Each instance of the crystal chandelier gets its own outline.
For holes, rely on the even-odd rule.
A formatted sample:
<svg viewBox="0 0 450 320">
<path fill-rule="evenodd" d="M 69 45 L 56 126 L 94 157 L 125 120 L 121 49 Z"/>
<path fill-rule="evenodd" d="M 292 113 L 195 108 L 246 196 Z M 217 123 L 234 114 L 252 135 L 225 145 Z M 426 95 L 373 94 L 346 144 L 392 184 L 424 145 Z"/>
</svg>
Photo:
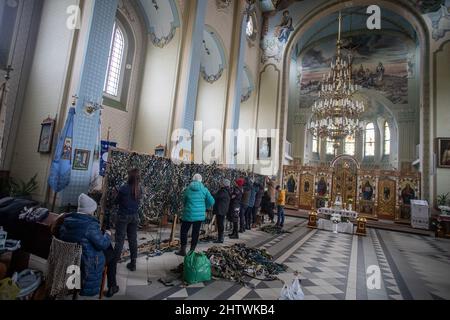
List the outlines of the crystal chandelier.
<svg viewBox="0 0 450 320">
<path fill-rule="evenodd" d="M 319 93 L 319 98 L 315 102 L 312 108 L 313 115 L 309 125 L 309 130 L 314 137 L 332 139 L 336 150 L 339 146 L 339 142 L 349 135 L 352 136 L 359 134 L 362 129 L 360 122 L 361 115 L 364 111 L 364 102 L 356 100 L 354 96 L 358 89 L 354 83 L 352 77 L 352 66 L 353 58 L 351 54 L 344 58 L 341 51 L 342 47 L 341 36 L 342 20 L 342 16 L 339 12 L 339 26 L 336 55 L 335 59 L 331 63 L 331 69 L 329 73 L 323 75 L 323 79 Z"/>
</svg>

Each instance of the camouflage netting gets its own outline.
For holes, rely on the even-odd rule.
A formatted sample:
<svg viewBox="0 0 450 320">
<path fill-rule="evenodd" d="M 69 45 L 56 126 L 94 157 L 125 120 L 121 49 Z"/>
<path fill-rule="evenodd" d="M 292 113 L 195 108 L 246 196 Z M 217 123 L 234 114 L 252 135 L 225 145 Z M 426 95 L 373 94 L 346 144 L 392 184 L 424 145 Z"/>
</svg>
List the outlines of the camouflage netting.
<svg viewBox="0 0 450 320">
<path fill-rule="evenodd" d="M 140 209 L 140 216 L 144 219 L 144 223 L 155 221 L 165 213 L 171 215 L 182 213 L 182 196 L 183 192 L 190 182 L 194 174 L 199 173 L 202 175 L 205 186 L 209 189 L 212 194 L 219 190 L 221 180 L 226 178 L 232 181 L 242 177 L 252 177 L 260 183 L 264 183 L 264 177 L 260 175 L 255 175 L 250 172 L 221 167 L 217 165 L 179 164 L 174 163 L 169 159 L 119 150 L 112 150 L 108 162 L 105 210 L 105 222 L 108 224 L 111 219 L 117 212 L 117 207 L 114 203 L 114 190 L 118 190 L 122 185 L 126 183 L 128 170 L 135 168 L 139 168 L 141 175 L 141 185 L 143 193 Z"/>
</svg>

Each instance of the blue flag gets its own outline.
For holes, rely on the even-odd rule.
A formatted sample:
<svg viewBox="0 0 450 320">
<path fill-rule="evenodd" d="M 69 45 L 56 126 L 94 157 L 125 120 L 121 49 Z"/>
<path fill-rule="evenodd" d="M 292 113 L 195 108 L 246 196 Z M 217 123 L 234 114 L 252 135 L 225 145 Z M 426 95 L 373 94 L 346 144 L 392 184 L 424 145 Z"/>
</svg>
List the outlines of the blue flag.
<svg viewBox="0 0 450 320">
<path fill-rule="evenodd" d="M 68 186 L 70 182 L 72 166 L 73 132 L 74 117 L 75 113 L 75 108 L 72 107 L 69 112 L 64 128 L 59 135 L 54 157 L 50 170 L 50 174 L 48 179 L 48 183 L 52 190 L 57 193 L 63 190 Z"/>
</svg>

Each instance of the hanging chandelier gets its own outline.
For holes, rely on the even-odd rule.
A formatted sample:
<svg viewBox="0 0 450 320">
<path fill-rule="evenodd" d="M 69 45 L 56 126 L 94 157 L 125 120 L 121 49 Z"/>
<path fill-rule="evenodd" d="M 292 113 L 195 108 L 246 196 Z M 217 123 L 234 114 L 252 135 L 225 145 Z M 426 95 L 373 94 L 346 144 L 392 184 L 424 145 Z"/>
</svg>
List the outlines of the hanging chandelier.
<svg viewBox="0 0 450 320">
<path fill-rule="evenodd" d="M 329 73 L 323 75 L 323 79 L 319 93 L 319 98 L 315 102 L 312 108 L 313 115 L 309 124 L 309 132 L 316 137 L 329 139 L 334 141 L 334 148 L 337 149 L 341 141 L 348 136 L 354 136 L 360 133 L 362 129 L 360 121 L 361 116 L 365 108 L 363 102 L 355 99 L 355 95 L 358 89 L 354 83 L 352 77 L 352 69 L 353 57 L 350 53 L 347 57 L 343 56 L 341 51 L 342 47 L 341 37 L 342 19 L 341 13 L 339 13 L 339 26 L 336 55 L 335 59 L 331 63 L 331 69 Z"/>
</svg>

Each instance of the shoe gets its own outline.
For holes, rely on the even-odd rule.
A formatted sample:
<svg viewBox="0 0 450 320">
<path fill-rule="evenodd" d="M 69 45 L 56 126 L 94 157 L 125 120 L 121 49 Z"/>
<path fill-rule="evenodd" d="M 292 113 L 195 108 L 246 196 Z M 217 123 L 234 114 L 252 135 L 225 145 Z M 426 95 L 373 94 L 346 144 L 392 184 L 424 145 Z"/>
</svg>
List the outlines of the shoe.
<svg viewBox="0 0 450 320">
<path fill-rule="evenodd" d="M 215 241 L 212 243 L 219 244 L 223 244 L 224 242 L 224 240 L 219 239 Z"/>
<path fill-rule="evenodd" d="M 118 286 L 114 286 L 109 288 L 108 287 L 107 293 L 104 295 L 108 298 L 111 298 L 112 297 L 120 291 L 118 290 L 120 290 Z"/>
<path fill-rule="evenodd" d="M 184 256 L 182 257 L 186 256 L 186 246 L 181 246 L 179 251 L 175 252 L 175 254 L 179 256 Z"/>
<path fill-rule="evenodd" d="M 232 235 L 228 238 L 233 239 L 239 239 L 239 237 L 238 233 L 236 233 Z"/>
<path fill-rule="evenodd" d="M 127 269 L 133 272 L 136 271 L 136 263 L 131 262 L 126 265 Z"/>
</svg>

